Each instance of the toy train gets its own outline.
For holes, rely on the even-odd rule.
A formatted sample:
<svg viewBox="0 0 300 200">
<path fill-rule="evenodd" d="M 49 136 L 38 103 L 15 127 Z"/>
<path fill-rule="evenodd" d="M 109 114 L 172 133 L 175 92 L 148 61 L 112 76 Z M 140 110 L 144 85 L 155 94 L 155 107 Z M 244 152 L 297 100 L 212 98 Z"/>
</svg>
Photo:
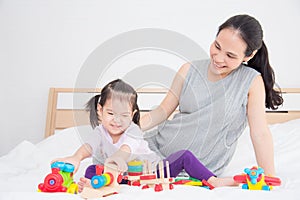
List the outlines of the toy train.
<svg viewBox="0 0 300 200">
<path fill-rule="evenodd" d="M 281 185 L 281 181 L 279 178 L 275 177 L 265 176 L 264 174 L 264 170 L 260 167 L 253 166 L 251 169 L 247 168 L 244 169 L 245 174 L 239 175 L 234 176 L 234 180 L 238 183 L 242 183 L 242 189 L 255 190 L 262 190 L 269 191 L 271 190 L 273 186 L 279 186 Z"/>
<path fill-rule="evenodd" d="M 78 193 L 78 185 L 74 182 L 73 177 L 74 166 L 72 164 L 61 162 L 55 162 L 51 164 L 51 168 L 52 172 L 45 177 L 44 182 L 39 184 L 38 187 L 38 191 L 41 192 L 64 192 L 76 194 Z"/>
</svg>

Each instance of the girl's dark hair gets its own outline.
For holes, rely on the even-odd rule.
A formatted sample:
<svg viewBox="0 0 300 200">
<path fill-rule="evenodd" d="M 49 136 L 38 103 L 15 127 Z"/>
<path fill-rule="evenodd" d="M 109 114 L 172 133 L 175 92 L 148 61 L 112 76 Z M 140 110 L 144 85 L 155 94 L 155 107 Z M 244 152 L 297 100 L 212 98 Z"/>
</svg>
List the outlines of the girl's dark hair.
<svg viewBox="0 0 300 200">
<path fill-rule="evenodd" d="M 283 97 L 282 99 L 280 88 L 277 88 L 280 90 L 274 90 L 275 78 L 274 72 L 269 62 L 268 51 L 266 46 L 263 40 L 263 33 L 262 28 L 259 22 L 254 18 L 248 15 L 237 15 L 230 18 L 219 27 L 217 35 L 221 32 L 220 31 L 226 28 L 232 28 L 238 31 L 242 39 L 246 42 L 247 46 L 245 53 L 246 56 L 250 56 L 256 49 L 258 51 L 253 58 L 249 60 L 246 66 L 250 67 L 261 73 L 264 82 L 265 88 L 266 97 L 265 104 L 266 108 L 270 108 L 274 110 L 278 108 L 283 102 Z"/>
<path fill-rule="evenodd" d="M 120 100 L 124 100 L 129 101 L 129 102 L 132 106 L 132 111 L 136 111 L 133 117 L 132 121 L 138 125 L 140 125 L 139 123 L 140 117 L 140 113 L 139 108 L 137 104 L 137 97 L 138 99 L 137 93 L 134 89 L 134 88 L 120 79 L 117 79 L 110 82 L 105 86 L 102 89 L 100 94 L 93 97 L 88 101 L 85 108 L 90 114 L 90 122 L 92 127 L 94 128 L 99 125 L 99 121 L 100 121 L 99 117 L 97 113 L 97 107 L 99 103 L 102 107 L 103 107 L 106 101 L 111 98 L 119 98 Z"/>
</svg>

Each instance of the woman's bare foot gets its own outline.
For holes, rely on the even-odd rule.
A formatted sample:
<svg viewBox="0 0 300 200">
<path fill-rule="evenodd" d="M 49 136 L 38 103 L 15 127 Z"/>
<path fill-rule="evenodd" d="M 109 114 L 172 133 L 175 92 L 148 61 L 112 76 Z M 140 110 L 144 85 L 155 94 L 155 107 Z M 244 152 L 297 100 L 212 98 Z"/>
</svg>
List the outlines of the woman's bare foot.
<svg viewBox="0 0 300 200">
<path fill-rule="evenodd" d="M 207 182 L 215 187 L 230 186 L 238 186 L 238 182 L 237 184 L 232 177 L 228 177 L 220 178 L 213 176 L 211 177 L 207 180 Z"/>
<path fill-rule="evenodd" d="M 91 183 L 90 179 L 83 177 L 81 177 L 79 182 L 78 183 L 78 192 L 81 193 L 84 187 L 92 187 L 91 184 Z"/>
</svg>

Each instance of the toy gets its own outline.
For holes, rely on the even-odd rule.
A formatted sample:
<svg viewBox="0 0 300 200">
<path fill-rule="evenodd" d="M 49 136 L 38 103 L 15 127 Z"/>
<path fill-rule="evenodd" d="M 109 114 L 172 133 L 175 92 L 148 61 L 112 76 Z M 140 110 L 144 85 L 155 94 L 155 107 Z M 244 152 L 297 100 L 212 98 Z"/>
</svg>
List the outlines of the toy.
<svg viewBox="0 0 300 200">
<path fill-rule="evenodd" d="M 78 193 L 78 186 L 73 180 L 73 175 L 74 167 L 72 164 L 61 162 L 55 162 L 51 164 L 51 168 L 52 172 L 45 177 L 44 182 L 45 183 L 40 183 L 38 186 L 38 191 L 41 192 L 64 192 L 76 194 Z"/>
<path fill-rule="evenodd" d="M 128 184 L 130 185 L 137 186 L 143 185 L 141 189 L 154 188 L 155 193 L 163 190 L 166 189 L 172 190 L 173 188 L 173 183 L 172 185 L 173 180 L 170 176 L 169 164 L 167 160 L 165 163 L 166 173 L 166 178 L 163 177 L 165 177 L 164 166 L 163 161 L 159 162 L 158 166 L 159 168 L 158 167 L 159 178 L 156 173 L 156 172 L 157 171 L 152 169 L 151 163 L 147 161 L 141 162 L 143 161 L 132 161 L 128 163 L 128 176 L 123 177 L 128 180 Z"/>
<path fill-rule="evenodd" d="M 96 189 L 100 188 L 104 186 L 108 186 L 113 183 L 114 179 L 114 177 L 110 172 L 104 173 L 103 172 L 103 166 L 99 165 L 97 165 L 96 168 L 96 174 L 98 175 L 93 176 L 91 180 L 91 184 L 94 189 Z"/>
<path fill-rule="evenodd" d="M 140 176 L 143 175 L 144 171 L 143 173 L 144 166 L 143 168 L 143 163 L 142 161 L 134 160 L 127 163 L 128 165 L 128 171 L 127 175 L 129 175 L 124 178 L 128 180 L 128 185 L 135 186 L 140 186 Z"/>
<path fill-rule="evenodd" d="M 281 180 L 279 178 L 267 176 L 264 175 L 264 170 L 260 167 L 252 167 L 251 169 L 247 168 L 243 169 L 246 174 L 238 175 L 234 176 L 234 180 L 239 183 L 243 183 L 242 187 L 243 189 L 256 190 L 263 190 L 270 191 L 272 188 L 272 186 L 278 186 L 281 184 Z"/>
<path fill-rule="evenodd" d="M 118 174 L 117 167 L 117 166 L 113 164 L 109 164 L 104 167 L 101 165 L 97 165 L 96 168 L 96 174 L 91 180 L 91 186 L 93 187 L 84 187 L 83 191 L 81 193 L 81 197 L 86 199 L 103 197 L 111 195 L 116 194 L 118 193 L 120 188 L 119 185 L 120 180 L 121 182 L 122 176 Z"/>
<path fill-rule="evenodd" d="M 191 177 L 187 177 L 185 178 L 176 178 L 174 183 L 173 184 L 177 185 L 181 185 L 198 186 L 203 187 L 211 190 L 215 188 L 205 180 L 204 179 L 201 181 L 195 178 Z"/>
<path fill-rule="evenodd" d="M 167 160 L 165 163 L 165 170 L 164 172 L 164 165 L 163 161 L 159 162 L 158 167 L 158 172 L 159 178 L 156 173 L 156 167 L 153 171 L 151 164 L 146 161 L 143 162 L 135 160 L 128 162 L 128 176 L 123 177 L 128 180 L 128 184 L 132 186 L 139 186 L 143 185 L 141 189 L 146 189 L 152 187 L 154 188 L 154 191 L 158 192 L 167 189 L 171 190 L 175 187 L 172 185 L 182 185 L 199 186 L 204 187 L 211 190 L 215 188 L 204 179 L 201 181 L 192 177 L 178 178 L 175 179 L 170 176 L 169 162 Z M 165 171 L 166 171 L 166 179 L 165 176 Z"/>
</svg>

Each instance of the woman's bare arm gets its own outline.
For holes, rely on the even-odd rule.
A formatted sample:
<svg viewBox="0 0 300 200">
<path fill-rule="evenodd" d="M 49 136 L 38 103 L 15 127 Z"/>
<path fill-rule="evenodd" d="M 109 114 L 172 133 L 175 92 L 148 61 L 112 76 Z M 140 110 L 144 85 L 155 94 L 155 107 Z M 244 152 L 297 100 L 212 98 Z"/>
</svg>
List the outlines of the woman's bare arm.
<svg viewBox="0 0 300 200">
<path fill-rule="evenodd" d="M 142 117 L 140 123 L 141 129 L 144 131 L 148 130 L 163 122 L 164 121 L 169 118 L 169 117 L 175 110 L 179 104 L 179 99 L 184 83 L 185 78 L 188 71 L 190 67 L 190 63 L 186 63 L 179 69 L 174 78 L 171 87 L 165 97 L 159 106 Z"/>
<path fill-rule="evenodd" d="M 263 81 L 261 76 L 258 76 L 253 82 L 249 91 L 247 110 L 249 126 L 250 128 L 250 132 L 252 143 L 254 147 L 257 163 L 261 167 L 265 170 L 265 174 L 275 175 L 274 158 L 274 154 L 273 139 L 266 120 L 265 109 L 265 90 Z"/>
</svg>

